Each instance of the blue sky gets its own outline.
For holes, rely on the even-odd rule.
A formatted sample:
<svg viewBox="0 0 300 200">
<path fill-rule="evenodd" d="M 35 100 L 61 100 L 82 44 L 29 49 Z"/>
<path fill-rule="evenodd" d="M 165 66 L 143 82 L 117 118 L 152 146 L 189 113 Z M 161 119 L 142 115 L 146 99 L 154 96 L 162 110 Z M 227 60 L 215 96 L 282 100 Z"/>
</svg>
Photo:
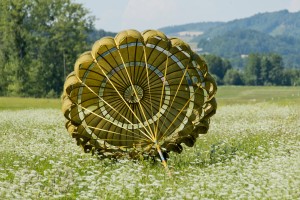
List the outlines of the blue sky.
<svg viewBox="0 0 300 200">
<path fill-rule="evenodd" d="M 188 23 L 210 21 L 229 21 L 235 19 L 243 18 L 251 16 L 257 13 L 270 12 L 286 9 L 292 12 L 300 11 L 300 0 L 74 0 L 75 2 L 82 3 L 85 7 L 89 9 L 92 15 L 96 16 L 97 20 L 95 24 L 97 29 L 103 29 L 107 31 L 111 31 L 118 32 L 125 29 L 136 29 L 140 31 L 148 29 L 157 29 L 165 26 L 185 24 Z"/>
</svg>

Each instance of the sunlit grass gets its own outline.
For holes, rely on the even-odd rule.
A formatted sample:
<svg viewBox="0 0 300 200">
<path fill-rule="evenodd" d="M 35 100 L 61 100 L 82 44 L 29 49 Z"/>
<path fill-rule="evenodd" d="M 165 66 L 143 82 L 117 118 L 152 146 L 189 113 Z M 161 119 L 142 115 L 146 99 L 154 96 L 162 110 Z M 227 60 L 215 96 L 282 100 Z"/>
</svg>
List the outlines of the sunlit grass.
<svg viewBox="0 0 300 200">
<path fill-rule="evenodd" d="M 256 88 L 250 88 L 252 97 L 240 88 L 237 89 L 237 98 L 233 97 L 235 103 L 227 104 L 226 91 L 234 96 L 234 91 L 227 87 L 221 88 L 219 102 L 220 106 L 211 121 L 211 126 L 208 134 L 199 136 L 195 147 L 191 148 L 184 146 L 184 151 L 180 155 L 172 153 L 168 162 L 173 177 L 168 176 L 160 162 L 121 160 L 117 161 L 105 160 L 99 160 L 94 156 L 84 153 L 75 143 L 74 139 L 70 137 L 64 127 L 64 119 L 60 111 L 55 105 L 60 100 L 53 100 L 52 104 L 55 109 L 48 108 L 43 104 L 44 108 L 34 108 L 35 99 L 30 99 L 22 102 L 14 101 L 19 105 L 30 105 L 24 109 L 9 106 L 0 111 L 0 199 L 298 199 L 300 195 L 300 105 L 285 97 L 294 92 L 297 100 L 297 90 L 290 88 L 284 89 L 284 94 L 279 94 L 278 88 L 273 89 L 273 93 L 260 92 L 261 100 L 247 102 L 250 99 L 255 98 L 258 91 L 266 89 Z M 268 100 L 269 96 L 279 96 L 279 101 Z"/>
<path fill-rule="evenodd" d="M 45 99 L 31 98 L 11 97 L 0 97 L 0 110 L 7 109 L 19 110 L 22 109 L 42 108 L 60 108 L 61 106 L 61 101 L 58 99 Z"/>
<path fill-rule="evenodd" d="M 275 103 L 283 105 L 286 105 L 295 103 L 300 102 L 300 87 L 266 86 L 218 86 L 217 98 L 219 105 L 240 104 L 250 104 L 264 102 Z"/>
</svg>

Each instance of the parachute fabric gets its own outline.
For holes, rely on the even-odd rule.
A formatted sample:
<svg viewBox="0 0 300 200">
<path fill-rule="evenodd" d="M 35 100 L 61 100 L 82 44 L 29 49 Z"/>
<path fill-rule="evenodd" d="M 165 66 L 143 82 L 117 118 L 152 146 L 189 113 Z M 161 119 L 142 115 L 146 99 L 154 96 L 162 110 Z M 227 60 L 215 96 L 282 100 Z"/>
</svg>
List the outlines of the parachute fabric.
<svg viewBox="0 0 300 200">
<path fill-rule="evenodd" d="M 206 63 L 195 53 L 191 49 L 188 44 L 177 38 L 169 38 L 159 31 L 155 30 L 148 30 L 141 33 L 135 30 L 127 30 L 119 33 L 115 38 L 105 37 L 95 42 L 91 51 L 83 53 L 76 61 L 73 72 L 66 79 L 62 99 L 62 110 L 66 119 L 66 127 L 68 131 L 77 142 L 87 152 L 97 153 L 103 157 L 112 157 L 116 158 L 125 156 L 133 158 L 138 158 L 142 156 L 153 156 L 164 153 L 172 151 L 179 153 L 183 150 L 182 143 L 190 147 L 194 144 L 199 135 L 208 133 L 210 117 L 215 114 L 217 106 L 215 95 L 217 88 L 215 81 L 208 71 Z"/>
</svg>

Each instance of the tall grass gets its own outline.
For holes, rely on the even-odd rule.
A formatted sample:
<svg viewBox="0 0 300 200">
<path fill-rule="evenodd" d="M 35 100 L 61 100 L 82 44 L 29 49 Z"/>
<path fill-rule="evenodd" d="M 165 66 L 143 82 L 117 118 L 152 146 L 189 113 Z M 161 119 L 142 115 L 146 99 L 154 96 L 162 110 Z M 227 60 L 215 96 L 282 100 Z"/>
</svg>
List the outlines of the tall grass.
<svg viewBox="0 0 300 200">
<path fill-rule="evenodd" d="M 0 110 L 16 110 L 27 109 L 46 108 L 60 108 L 61 104 L 61 101 L 58 99 L 45 99 L 31 98 L 11 97 L 0 97 Z"/>
</svg>

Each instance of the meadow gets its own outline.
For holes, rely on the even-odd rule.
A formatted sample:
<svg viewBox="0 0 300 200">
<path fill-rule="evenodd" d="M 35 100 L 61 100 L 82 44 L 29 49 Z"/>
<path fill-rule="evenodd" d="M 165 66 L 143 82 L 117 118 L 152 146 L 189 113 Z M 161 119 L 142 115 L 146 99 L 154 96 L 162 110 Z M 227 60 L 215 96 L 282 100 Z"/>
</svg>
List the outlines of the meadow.
<svg viewBox="0 0 300 200">
<path fill-rule="evenodd" d="M 231 87 L 227 86 L 218 88 L 217 102 L 219 106 L 216 115 L 212 117 L 210 131 L 205 135 L 201 135 L 193 148 L 184 146 L 184 151 L 180 154 L 171 153 L 168 162 L 172 176 L 170 178 L 159 162 L 122 160 L 115 161 L 109 160 L 99 160 L 96 156 L 86 155 L 68 134 L 64 127 L 64 119 L 60 110 L 60 99 L 30 99 L 1 97 L 0 102 L 0 199 L 172 199 L 300 199 L 300 87 Z"/>
</svg>

